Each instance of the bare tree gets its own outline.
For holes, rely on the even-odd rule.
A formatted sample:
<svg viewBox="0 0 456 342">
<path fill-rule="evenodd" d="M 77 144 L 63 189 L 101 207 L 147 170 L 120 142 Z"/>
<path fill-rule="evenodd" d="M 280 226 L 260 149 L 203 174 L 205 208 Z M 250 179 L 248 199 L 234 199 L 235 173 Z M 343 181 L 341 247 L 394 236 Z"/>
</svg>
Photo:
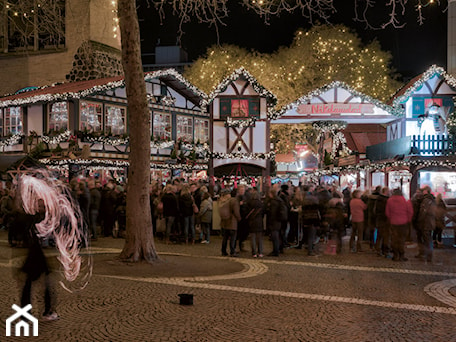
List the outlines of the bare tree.
<svg viewBox="0 0 456 342">
<path fill-rule="evenodd" d="M 65 32 L 65 0 L 49 0 L 45 1 L 33 0 L 0 0 L 0 38 L 0 46 L 3 52 L 7 53 L 9 49 L 16 50 L 23 48 L 36 51 L 45 46 L 52 46 L 57 47 L 61 44 L 64 44 Z"/>
</svg>

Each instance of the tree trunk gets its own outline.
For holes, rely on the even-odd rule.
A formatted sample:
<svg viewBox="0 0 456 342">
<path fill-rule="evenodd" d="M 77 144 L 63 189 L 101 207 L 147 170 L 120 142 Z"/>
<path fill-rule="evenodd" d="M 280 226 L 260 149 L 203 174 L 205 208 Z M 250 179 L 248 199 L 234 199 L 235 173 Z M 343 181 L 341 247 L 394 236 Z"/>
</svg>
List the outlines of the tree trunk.
<svg viewBox="0 0 456 342">
<path fill-rule="evenodd" d="M 150 171 L 150 117 L 147 100 L 146 89 L 142 67 L 140 47 L 140 35 L 135 0 L 118 0 L 118 12 L 121 35 L 122 61 L 124 72 L 128 105 L 130 134 L 130 152 L 129 157 L 130 165 L 128 175 L 127 198 L 127 216 L 126 239 L 124 247 L 120 255 L 121 259 L 135 262 L 145 260 L 150 262 L 158 259 L 153 238 L 150 202 L 149 197 Z"/>
</svg>

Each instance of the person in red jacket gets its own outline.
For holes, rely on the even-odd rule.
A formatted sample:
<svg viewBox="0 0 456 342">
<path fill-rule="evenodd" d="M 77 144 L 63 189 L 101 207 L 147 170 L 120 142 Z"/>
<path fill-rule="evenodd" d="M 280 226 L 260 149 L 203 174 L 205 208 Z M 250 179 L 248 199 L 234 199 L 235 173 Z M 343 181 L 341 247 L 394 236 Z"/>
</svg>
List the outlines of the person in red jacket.
<svg viewBox="0 0 456 342">
<path fill-rule="evenodd" d="M 403 195 L 401 189 L 394 189 L 392 195 L 388 200 L 386 206 L 386 215 L 390 222 L 392 235 L 391 238 L 393 254 L 393 261 L 405 261 L 409 260 L 404 256 L 404 250 L 405 242 L 408 232 L 409 225 L 412 219 L 413 214 L 413 210 L 411 202 L 406 200 Z"/>
<path fill-rule="evenodd" d="M 350 207 L 352 226 L 352 231 L 350 241 L 350 248 L 352 252 L 362 252 L 361 243 L 363 239 L 364 223 L 364 212 L 367 208 L 367 206 L 361 199 L 361 194 L 362 194 L 361 190 L 357 189 L 352 194 L 352 199 L 350 202 Z M 356 235 L 357 237 L 357 245 L 356 249 L 353 248 Z"/>
</svg>

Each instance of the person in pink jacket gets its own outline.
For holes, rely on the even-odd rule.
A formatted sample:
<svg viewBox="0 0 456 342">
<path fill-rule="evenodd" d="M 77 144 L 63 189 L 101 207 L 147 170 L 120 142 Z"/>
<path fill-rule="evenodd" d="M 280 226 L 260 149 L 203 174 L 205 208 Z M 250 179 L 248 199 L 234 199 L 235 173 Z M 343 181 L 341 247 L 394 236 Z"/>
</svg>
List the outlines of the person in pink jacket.
<svg viewBox="0 0 456 342">
<path fill-rule="evenodd" d="M 363 239 L 364 223 L 364 212 L 367 208 L 367 206 L 361 199 L 361 194 L 362 194 L 361 190 L 357 189 L 352 194 L 352 198 L 350 202 L 350 207 L 352 226 L 352 231 L 350 241 L 350 250 L 353 252 L 362 252 L 361 243 Z M 357 245 L 356 249 L 353 248 L 356 235 L 357 237 Z"/>
<path fill-rule="evenodd" d="M 413 215 L 413 208 L 411 202 L 406 200 L 403 195 L 401 189 L 394 189 L 392 195 L 388 200 L 386 206 L 386 215 L 389 220 L 391 225 L 393 258 L 394 261 L 405 261 L 409 260 L 405 256 L 404 248 L 409 226 Z"/>
</svg>

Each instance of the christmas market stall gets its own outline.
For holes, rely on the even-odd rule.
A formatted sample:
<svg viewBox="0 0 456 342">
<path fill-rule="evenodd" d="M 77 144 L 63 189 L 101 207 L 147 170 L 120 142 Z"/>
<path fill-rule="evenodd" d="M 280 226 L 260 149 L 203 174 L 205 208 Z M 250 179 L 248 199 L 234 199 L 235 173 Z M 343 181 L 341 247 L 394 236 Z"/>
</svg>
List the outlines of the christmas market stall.
<svg viewBox="0 0 456 342">
<path fill-rule="evenodd" d="M 112 178 L 125 179 L 127 173 L 129 148 L 128 107 L 123 76 L 51 85 L 45 87 L 35 88 L 0 98 L 0 132 L 2 139 L 0 147 L 2 156 L 31 154 L 47 167 L 62 171 L 68 179 L 80 174 Z M 151 177 L 163 181 L 175 176 L 194 178 L 206 176 L 209 133 L 209 114 L 202 109 L 201 103 L 206 95 L 191 84 L 172 68 L 148 73 L 144 76 L 149 104 L 151 120 L 150 127 L 143 127 L 150 130 L 151 142 Z"/>
<path fill-rule="evenodd" d="M 375 144 L 386 141 L 386 133 L 385 125 L 398 119 L 398 112 L 392 107 L 380 101 L 361 93 L 342 82 L 333 82 L 303 96 L 296 101 L 287 105 L 280 110 L 271 114 L 271 124 L 274 130 L 275 125 L 287 127 L 300 124 L 307 124 L 303 128 L 299 143 L 304 143 L 318 160 L 319 170 L 308 174 L 307 179 L 323 184 L 345 187 L 349 184 L 362 189 L 369 188 L 373 185 L 373 174 L 361 166 L 368 164 L 366 157 L 366 147 Z"/>
<path fill-rule="evenodd" d="M 454 97 L 456 93 L 456 79 L 437 66 L 432 66 L 427 71 L 413 79 L 395 94 L 389 103 L 401 114 L 398 119 L 387 124 L 387 142 L 367 147 L 367 156 L 372 164 L 393 166 L 386 175 L 387 179 L 386 184 L 392 187 L 400 185 L 407 196 L 411 196 L 418 188 L 424 185 L 430 185 L 434 193 L 441 193 L 444 198 L 449 199 L 456 198 L 456 173 L 455 169 L 456 157 L 456 123 L 454 107 Z"/>
</svg>

